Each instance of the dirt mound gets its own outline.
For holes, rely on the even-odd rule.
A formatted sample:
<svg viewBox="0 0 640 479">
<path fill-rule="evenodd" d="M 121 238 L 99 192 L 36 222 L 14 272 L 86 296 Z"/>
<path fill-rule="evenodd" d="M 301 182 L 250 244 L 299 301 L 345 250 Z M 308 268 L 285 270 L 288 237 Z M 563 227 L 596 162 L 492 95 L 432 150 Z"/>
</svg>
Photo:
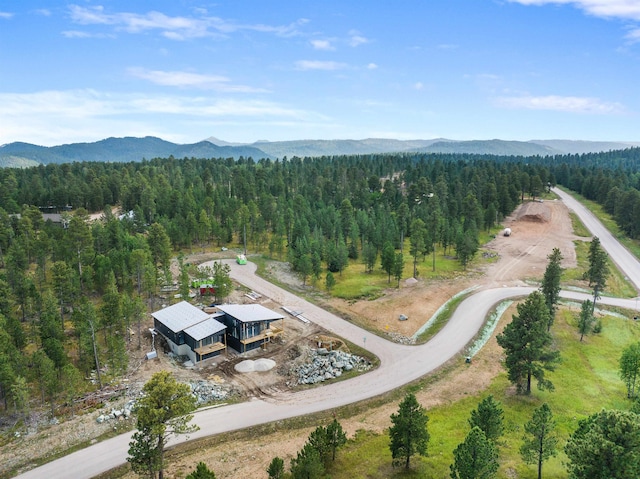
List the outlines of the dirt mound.
<svg viewBox="0 0 640 479">
<path fill-rule="evenodd" d="M 251 372 L 259 372 L 268 371 L 272 369 L 276 364 L 276 362 L 270 359 L 265 358 L 261 358 L 256 360 L 245 360 L 235 365 L 235 370 L 242 373 Z"/>
<path fill-rule="evenodd" d="M 517 214 L 517 221 L 521 221 L 541 223 L 549 222 L 551 217 L 550 208 L 546 204 L 538 202 L 530 202 L 522 205 Z"/>
</svg>

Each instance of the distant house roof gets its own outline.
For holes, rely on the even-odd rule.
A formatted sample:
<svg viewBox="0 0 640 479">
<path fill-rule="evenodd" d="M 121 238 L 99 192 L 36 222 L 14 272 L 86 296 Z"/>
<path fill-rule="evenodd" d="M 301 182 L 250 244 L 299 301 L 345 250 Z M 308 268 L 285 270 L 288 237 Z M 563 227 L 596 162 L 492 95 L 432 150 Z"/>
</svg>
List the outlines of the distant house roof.
<svg viewBox="0 0 640 479">
<path fill-rule="evenodd" d="M 194 340 L 199 341 L 207 337 L 215 334 L 226 329 L 225 325 L 216 320 L 216 317 L 221 317 L 224 313 L 217 313 L 205 320 L 185 329 L 183 331 L 194 339 Z"/>
<path fill-rule="evenodd" d="M 152 316 L 174 332 L 182 331 L 210 318 L 212 316 L 185 301 L 181 302 L 165 308 L 161 310 L 151 313 Z"/>
<path fill-rule="evenodd" d="M 58 213 L 44 213 L 42 215 L 45 222 L 50 220 L 54 223 L 61 223 L 62 221 L 62 215 Z"/>
<path fill-rule="evenodd" d="M 275 312 L 261 305 L 255 304 L 249 304 L 245 305 L 218 305 L 217 308 L 228 315 L 233 317 L 242 322 L 250 322 L 272 320 L 277 320 L 285 318 L 280 314 Z"/>
</svg>

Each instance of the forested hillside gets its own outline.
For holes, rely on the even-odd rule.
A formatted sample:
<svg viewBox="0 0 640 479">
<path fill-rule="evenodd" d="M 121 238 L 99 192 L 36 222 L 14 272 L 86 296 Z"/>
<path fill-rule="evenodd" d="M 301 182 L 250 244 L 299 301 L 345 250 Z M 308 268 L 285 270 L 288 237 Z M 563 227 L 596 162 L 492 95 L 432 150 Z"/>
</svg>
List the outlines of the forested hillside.
<svg viewBox="0 0 640 479">
<path fill-rule="evenodd" d="M 249 251 L 289 260 L 303 275 L 342 271 L 349 262 L 361 262 L 368 270 L 384 266 L 388 251 L 394 254 L 406 238 L 411 238 L 412 255 L 427 255 L 435 249 L 457 255 L 462 270 L 478 250 L 478 234 L 512 212 L 524 197 L 539 197 L 546 187 L 560 183 L 602 203 L 614 213 L 630 236 L 639 236 L 640 199 L 638 165 L 640 149 L 607 153 L 530 158 L 468 155 L 413 154 L 294 158 L 286 161 L 215 159 L 159 159 L 128 163 L 87 162 L 18 169 L 0 169 L 0 396 L 3 414 L 27 414 L 33 397 L 49 404 L 52 412 L 69 398 L 102 385 L 97 370 L 113 379 L 127 370 L 127 349 L 140 347 L 130 334 L 147 312 L 147 300 L 155 295 L 166 277 L 170 259 L 180 251 L 242 243 L 245 237 Z M 72 206 L 72 210 L 63 213 L 64 227 L 43 219 L 40 208 L 55 209 Z M 104 220 L 89 221 L 88 213 L 105 211 Z M 134 212 L 120 217 L 112 213 L 112 205 L 124 212 Z"/>
</svg>

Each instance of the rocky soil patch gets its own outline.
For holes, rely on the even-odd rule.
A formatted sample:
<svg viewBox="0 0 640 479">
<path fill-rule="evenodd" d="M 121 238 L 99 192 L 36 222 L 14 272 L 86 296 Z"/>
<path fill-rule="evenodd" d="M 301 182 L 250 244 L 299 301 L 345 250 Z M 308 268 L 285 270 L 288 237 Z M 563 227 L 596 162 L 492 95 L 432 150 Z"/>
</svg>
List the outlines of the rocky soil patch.
<svg viewBox="0 0 640 479">
<path fill-rule="evenodd" d="M 190 380 L 185 383 L 189 385 L 192 394 L 195 398 L 198 407 L 217 402 L 225 401 L 239 393 L 233 386 L 227 384 L 205 380 Z M 137 398 L 143 394 L 139 386 L 136 392 L 129 391 L 128 396 L 136 396 L 136 398 L 127 400 L 121 407 L 107 407 L 102 409 L 96 418 L 96 422 L 100 424 L 108 421 L 128 419 L 134 411 Z"/>
</svg>

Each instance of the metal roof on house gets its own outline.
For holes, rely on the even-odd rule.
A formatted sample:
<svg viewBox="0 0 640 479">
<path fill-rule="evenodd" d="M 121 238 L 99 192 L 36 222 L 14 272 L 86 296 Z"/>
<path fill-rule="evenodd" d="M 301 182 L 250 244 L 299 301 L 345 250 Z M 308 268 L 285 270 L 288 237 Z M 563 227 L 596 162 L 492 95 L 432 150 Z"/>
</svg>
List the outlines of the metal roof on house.
<svg viewBox="0 0 640 479">
<path fill-rule="evenodd" d="M 152 316 L 174 332 L 178 332 L 195 325 L 211 317 L 212 316 L 197 308 L 186 301 L 182 301 L 178 303 L 155 312 L 151 313 Z"/>
<path fill-rule="evenodd" d="M 280 314 L 275 312 L 261 305 L 255 304 L 248 304 L 244 305 L 218 305 L 217 309 L 242 322 L 251 322 L 273 320 L 279 320 L 285 318 Z"/>
<path fill-rule="evenodd" d="M 184 332 L 193 338 L 194 340 L 199 341 L 207 337 L 215 334 L 226 329 L 226 326 L 214 318 L 223 316 L 223 313 L 218 313 L 188 328 L 184 329 Z"/>
</svg>

